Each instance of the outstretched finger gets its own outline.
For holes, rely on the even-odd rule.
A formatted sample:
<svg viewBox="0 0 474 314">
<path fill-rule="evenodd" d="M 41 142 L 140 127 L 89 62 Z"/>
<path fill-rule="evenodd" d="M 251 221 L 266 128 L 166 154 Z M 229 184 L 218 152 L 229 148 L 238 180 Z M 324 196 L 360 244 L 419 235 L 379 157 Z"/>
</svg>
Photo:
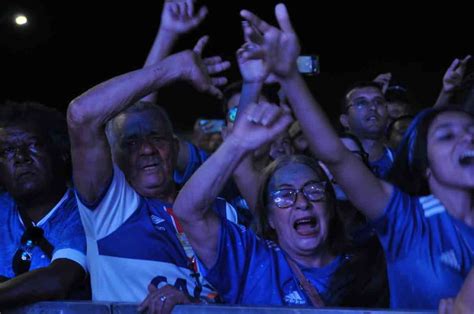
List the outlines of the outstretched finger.
<svg viewBox="0 0 474 314">
<path fill-rule="evenodd" d="M 264 33 L 271 29 L 273 27 L 267 23 L 251 12 L 246 10 L 242 10 L 240 13 L 243 18 L 248 21 L 254 26 L 261 32 Z"/>
<path fill-rule="evenodd" d="M 281 3 L 275 6 L 275 14 L 279 25 L 281 30 L 285 32 L 295 33 L 295 32 L 290 20 L 287 8 L 286 8 L 285 4 Z"/>
<path fill-rule="evenodd" d="M 456 58 L 451 64 L 448 69 L 447 72 L 451 72 L 455 70 L 458 66 L 460 64 L 460 60 Z"/>
<path fill-rule="evenodd" d="M 246 20 L 242 21 L 242 26 L 244 37 L 244 41 L 247 42 L 252 42 L 258 44 L 264 43 L 263 42 L 263 37 L 257 29 L 251 24 L 247 21 Z"/>
<path fill-rule="evenodd" d="M 230 68 L 230 64 L 231 65 L 229 61 L 225 61 L 220 63 L 212 65 L 207 65 L 207 72 L 210 74 L 214 74 L 222 72 Z"/>
<path fill-rule="evenodd" d="M 203 64 L 208 65 L 212 65 L 217 64 L 221 62 L 223 62 L 221 57 L 219 56 L 215 56 L 211 57 L 205 58 L 202 60 Z"/>
<path fill-rule="evenodd" d="M 206 35 L 200 38 L 194 47 L 193 50 L 197 55 L 201 56 L 204 49 L 208 42 L 210 36 Z"/>
<path fill-rule="evenodd" d="M 211 85 L 206 92 L 213 96 L 217 97 L 218 99 L 222 99 L 223 97 L 223 93 L 216 87 Z"/>
<path fill-rule="evenodd" d="M 210 79 L 212 80 L 211 81 L 212 85 L 217 86 L 222 86 L 228 83 L 228 79 L 225 77 L 214 77 Z"/>
</svg>

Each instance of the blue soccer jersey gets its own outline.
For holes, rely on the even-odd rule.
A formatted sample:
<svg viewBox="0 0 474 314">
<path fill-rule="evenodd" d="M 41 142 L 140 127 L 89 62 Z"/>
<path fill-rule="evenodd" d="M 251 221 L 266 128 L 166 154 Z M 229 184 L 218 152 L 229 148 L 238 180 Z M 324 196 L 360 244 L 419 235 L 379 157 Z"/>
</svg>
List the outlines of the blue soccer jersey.
<svg viewBox="0 0 474 314">
<path fill-rule="evenodd" d="M 277 244 L 260 238 L 252 231 L 223 219 L 221 223 L 221 232 L 219 240 L 217 261 L 211 269 L 205 270 L 205 277 L 217 290 L 226 303 L 249 305 L 276 305 L 311 306 L 310 300 L 301 289 L 297 280 L 286 260 L 283 252 Z M 309 268 L 300 266 L 305 276 L 318 291 L 320 295 L 327 305 L 334 305 L 334 301 L 345 288 L 345 282 L 339 282 L 337 286 L 330 284 L 332 277 L 339 268 L 345 264 L 346 258 L 339 255 L 329 264 L 321 268 Z"/>
<path fill-rule="evenodd" d="M 35 225 L 43 229 L 45 238 L 49 241 L 54 248 L 51 260 L 38 246 L 34 247 L 32 251 L 30 270 L 36 269 L 48 266 L 54 260 L 63 258 L 71 260 L 77 263 L 86 269 L 86 241 L 84 232 L 79 215 L 74 194 L 70 189 L 48 214 Z M 15 276 L 12 267 L 12 260 L 16 252 L 21 246 L 21 239 L 24 232 L 25 228 L 14 202 L 6 193 L 0 199 L 0 249 L 0 275 L 11 278 Z"/>
<path fill-rule="evenodd" d="M 416 309 L 437 309 L 441 298 L 455 297 L 460 289 L 468 273 L 473 266 L 474 254 L 474 229 L 450 216 L 439 200 L 433 196 L 421 197 L 412 197 L 395 187 L 390 201 L 385 211 L 385 215 L 375 222 L 376 229 L 386 254 L 390 291 L 391 308 Z"/>
<path fill-rule="evenodd" d="M 394 161 L 394 153 L 389 147 L 385 147 L 384 149 L 384 153 L 381 158 L 375 161 L 369 163 L 372 171 L 378 178 L 385 178 L 392 166 Z"/>
<path fill-rule="evenodd" d="M 213 302 L 216 296 L 216 292 L 201 276 L 189 257 L 193 255 L 191 247 L 183 247 L 183 235 L 179 235 L 179 227 L 170 214 L 172 205 L 156 199 L 145 198 L 136 193 L 126 180 L 124 174 L 118 167 L 114 166 L 114 173 L 113 178 L 105 194 L 98 204 L 94 206 L 86 206 L 78 199 L 78 204 L 87 237 L 88 250 L 87 255 L 93 295 L 93 300 L 121 302 L 141 302 L 147 295 L 147 288 L 150 283 L 160 287 L 167 284 L 172 285 L 191 296 Z M 222 216 L 236 220 L 235 210 L 222 200 L 217 200 L 214 207 Z"/>
</svg>

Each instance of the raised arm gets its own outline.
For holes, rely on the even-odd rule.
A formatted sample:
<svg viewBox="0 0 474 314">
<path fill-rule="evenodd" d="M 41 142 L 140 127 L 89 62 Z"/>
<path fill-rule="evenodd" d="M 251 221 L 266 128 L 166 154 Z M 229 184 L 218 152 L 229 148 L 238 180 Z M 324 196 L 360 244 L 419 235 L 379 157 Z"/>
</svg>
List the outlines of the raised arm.
<svg viewBox="0 0 474 314">
<path fill-rule="evenodd" d="M 210 207 L 238 164 L 247 154 L 277 137 L 291 122 L 291 117 L 277 106 L 266 103 L 254 104 L 249 105 L 235 125 L 231 133 L 219 148 L 195 173 L 182 189 L 174 204 L 174 212 L 179 218 L 186 234 L 194 250 L 204 264 L 210 268 L 216 260 L 220 221 L 216 213 L 212 211 Z"/>
<path fill-rule="evenodd" d="M 449 67 L 443 77 L 443 86 L 436 102 L 434 108 L 442 107 L 450 104 L 451 99 L 453 95 L 456 90 L 461 85 L 468 62 L 471 58 L 470 54 L 461 60 L 456 58 Z"/>
<path fill-rule="evenodd" d="M 199 26 L 206 16 L 208 11 L 204 5 L 197 10 L 196 5 L 196 0 L 166 0 L 163 5 L 159 28 L 152 46 L 146 59 L 144 67 L 150 66 L 160 61 L 169 55 L 180 36 L 190 32 Z M 155 91 L 142 98 L 145 101 L 156 103 L 157 92 Z"/>
<path fill-rule="evenodd" d="M 165 85 L 180 80 L 188 81 L 199 91 L 209 93 L 218 97 L 223 95 L 217 87 L 227 81 L 222 77 L 211 78 L 209 74 L 215 74 L 221 72 L 212 64 L 204 64 L 200 57 L 203 46 L 201 39 L 193 51 L 186 51 L 171 55 L 155 65 L 121 75 L 99 84 L 72 101 L 68 109 L 68 123 L 71 143 L 74 183 L 77 190 L 83 200 L 91 204 L 97 201 L 109 182 L 112 175 L 112 161 L 110 149 L 105 132 L 105 126 L 107 122 L 136 101 L 153 91 Z"/>
<path fill-rule="evenodd" d="M 325 163 L 330 169 L 337 181 L 341 185 L 352 202 L 357 207 L 367 216 L 372 219 L 380 217 L 391 195 L 392 186 L 376 178 L 370 171 L 359 159 L 349 152 L 341 142 L 321 107 L 314 99 L 311 93 L 297 70 L 296 60 L 300 50 L 299 41 L 290 21 L 287 10 L 283 4 L 278 4 L 275 9 L 276 15 L 280 28 L 273 27 L 250 12 L 245 10 L 241 12 L 242 17 L 251 23 L 262 35 L 262 41 L 253 43 L 259 46 L 251 56 L 261 56 L 282 86 L 297 118 L 300 122 L 303 131 L 309 141 L 310 147 L 316 157 Z"/>
</svg>

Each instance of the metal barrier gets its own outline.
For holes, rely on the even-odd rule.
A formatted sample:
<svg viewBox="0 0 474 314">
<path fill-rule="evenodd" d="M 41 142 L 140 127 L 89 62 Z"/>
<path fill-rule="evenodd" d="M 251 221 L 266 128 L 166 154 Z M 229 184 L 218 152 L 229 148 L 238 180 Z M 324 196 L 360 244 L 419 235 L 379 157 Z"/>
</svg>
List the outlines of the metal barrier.
<svg viewBox="0 0 474 314">
<path fill-rule="evenodd" d="M 262 314 L 307 314 L 311 313 L 324 314 L 435 314 L 437 311 L 414 311 L 386 310 L 332 308 L 321 309 L 307 308 L 283 307 L 255 306 L 206 305 L 178 305 L 173 309 L 173 313 L 178 314 L 220 314 L 224 313 L 237 314 L 249 313 Z M 1 310 L 0 314 L 77 314 L 81 313 L 96 314 L 137 314 L 137 304 L 131 303 L 82 302 L 40 302 L 29 306 L 8 310 Z"/>
</svg>

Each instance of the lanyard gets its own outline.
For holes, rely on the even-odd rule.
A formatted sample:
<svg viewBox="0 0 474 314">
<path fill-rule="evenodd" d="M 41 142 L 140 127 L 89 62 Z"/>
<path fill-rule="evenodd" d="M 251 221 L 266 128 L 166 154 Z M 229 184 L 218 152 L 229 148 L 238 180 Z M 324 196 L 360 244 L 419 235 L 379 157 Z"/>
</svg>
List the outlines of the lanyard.
<svg viewBox="0 0 474 314">
<path fill-rule="evenodd" d="M 169 215 L 172 221 L 177 237 L 179 240 L 184 250 L 187 257 L 190 268 L 194 273 L 197 273 L 198 271 L 197 267 L 197 263 L 194 251 L 192 247 L 187 238 L 179 221 L 175 216 L 173 212 L 172 208 L 168 208 L 164 205 L 163 208 Z"/>
</svg>

